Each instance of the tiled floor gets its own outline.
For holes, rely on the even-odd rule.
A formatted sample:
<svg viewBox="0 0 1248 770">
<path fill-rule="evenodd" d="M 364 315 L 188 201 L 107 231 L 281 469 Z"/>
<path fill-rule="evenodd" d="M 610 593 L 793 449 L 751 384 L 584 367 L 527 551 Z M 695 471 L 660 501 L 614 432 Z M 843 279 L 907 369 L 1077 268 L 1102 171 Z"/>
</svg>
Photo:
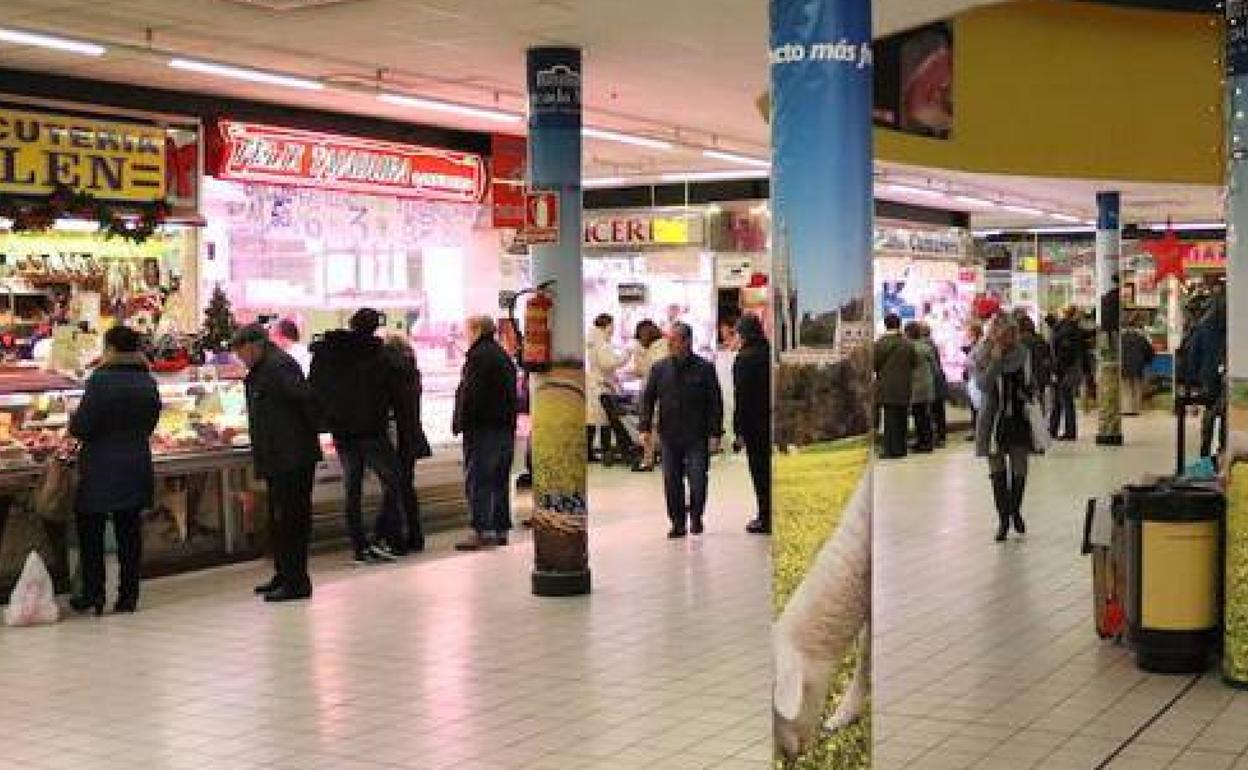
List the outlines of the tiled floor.
<svg viewBox="0 0 1248 770">
<path fill-rule="evenodd" d="M 1150 727 L 1131 739 L 1192 682 L 1192 678 L 1141 675 L 1124 649 L 1097 639 L 1092 626 L 1090 564 L 1079 552 L 1084 500 L 1148 472 L 1173 472 L 1173 420 L 1160 416 L 1127 420 L 1127 446 L 1121 449 L 1096 448 L 1090 441 L 1060 446 L 1032 466 L 1025 509 L 1029 530 L 1025 540 L 994 544 L 995 522 L 985 463 L 972 458 L 969 444 L 958 442 L 937 455 L 881 465 L 876 475 L 874 706 L 877 770 L 975 768 L 1067 770 L 1169 768 L 1248 768 L 1248 695 L 1227 690 L 1212 671 Z M 1094 430 L 1093 419 L 1084 418 L 1084 433 Z"/>
<path fill-rule="evenodd" d="M 530 596 L 531 546 L 526 537 L 504 551 L 458 556 L 441 537 L 429 554 L 391 567 L 346 568 L 342 554 L 317 559 L 317 597 L 307 605 L 266 606 L 251 597 L 250 586 L 267 576 L 261 564 L 148 583 L 142 611 L 133 617 L 73 618 L 53 627 L 0 630 L 0 768 L 97 770 L 211 768 L 333 769 L 393 768 L 497 770 L 760 769 L 770 767 L 769 563 L 767 542 L 742 533 L 750 514 L 748 476 L 740 458 L 716 461 L 707 535 L 675 544 L 666 540 L 658 475 L 600 472 L 593 479 L 595 593 L 589 598 L 558 600 Z"/>
</svg>

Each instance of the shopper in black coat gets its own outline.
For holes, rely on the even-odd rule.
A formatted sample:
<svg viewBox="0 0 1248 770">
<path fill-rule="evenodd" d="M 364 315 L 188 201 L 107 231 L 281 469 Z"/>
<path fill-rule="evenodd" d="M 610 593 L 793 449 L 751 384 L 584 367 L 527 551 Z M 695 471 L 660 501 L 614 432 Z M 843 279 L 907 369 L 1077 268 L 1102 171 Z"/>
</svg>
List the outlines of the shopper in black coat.
<svg viewBox="0 0 1248 770">
<path fill-rule="evenodd" d="M 1078 321 L 1079 311 L 1073 306 L 1066 309 L 1063 317 L 1054 328 L 1051 344 L 1053 355 L 1054 401 L 1050 414 L 1050 435 L 1056 439 L 1075 441 L 1077 434 L 1077 416 L 1075 402 L 1075 395 L 1089 366 L 1089 351 L 1085 335 Z"/>
<path fill-rule="evenodd" d="M 256 475 L 267 482 L 275 573 L 272 579 L 255 590 L 269 602 L 280 602 L 310 598 L 313 589 L 307 571 L 307 555 L 311 526 L 311 499 L 316 465 L 322 458 L 318 434 L 319 417 L 314 394 L 306 382 L 298 362 L 271 343 L 264 326 L 252 325 L 239 330 L 232 343 L 232 348 L 249 369 L 245 382 L 251 446 Z"/>
<path fill-rule="evenodd" d="M 1047 409 L 1051 406 L 1047 403 L 1053 379 L 1054 364 L 1052 350 L 1048 342 L 1040 335 L 1032 318 L 1024 309 L 1014 311 L 1019 333 L 1019 340 L 1029 353 L 1033 379 L 1036 391 L 1035 396 L 1043 408 Z"/>
<path fill-rule="evenodd" d="M 672 326 L 669 338 L 671 355 L 653 366 L 643 393 L 639 428 L 648 454 L 652 454 L 653 444 L 652 428 L 657 408 L 667 510 L 672 526 L 668 536 L 673 539 L 685 537 L 688 522 L 694 534 L 702 534 L 707 492 L 710 455 L 719 451 L 723 433 L 723 412 L 722 395 L 714 365 L 692 352 L 692 329 L 686 324 L 678 322 Z M 685 493 L 685 478 L 689 481 L 688 504 Z"/>
<path fill-rule="evenodd" d="M 391 417 L 403 409 L 399 404 L 406 399 L 394 358 L 384 351 L 382 340 L 375 335 L 383 320 L 379 312 L 365 307 L 356 312 L 349 321 L 350 330 L 331 331 L 313 345 L 309 381 L 318 398 L 334 440 L 335 450 L 342 466 L 345 491 L 345 513 L 356 564 L 371 564 L 396 560 L 395 550 L 401 550 L 403 522 L 406 513 L 401 492 L 404 477 L 399 456 L 389 436 Z M 380 515 L 371 544 L 366 536 L 362 515 L 363 480 L 366 469 L 374 471 L 384 491 L 394 496 L 398 515 Z"/>
<path fill-rule="evenodd" d="M 400 493 L 403 498 L 402 508 L 406 516 L 404 538 L 397 548 L 400 554 L 423 551 L 425 545 L 418 498 L 415 486 L 416 460 L 432 456 L 432 451 L 423 428 L 421 413 L 421 402 L 423 393 L 422 378 L 413 348 L 405 336 L 395 334 L 386 339 L 386 353 L 392 357 L 398 375 L 401 394 L 395 404 L 395 422 L 398 454 L 403 477 Z M 383 501 L 383 515 L 394 521 L 401 521 L 398 501 L 393 493 L 386 489 Z"/>
<path fill-rule="evenodd" d="M 1128 327 L 1123 330 L 1121 336 L 1121 359 L 1123 382 L 1123 415 L 1138 415 L 1143 405 L 1145 384 L 1148 368 L 1154 359 L 1155 353 L 1152 343 L 1142 331 L 1134 327 Z"/>
<path fill-rule="evenodd" d="M 78 458 L 79 480 L 76 501 L 76 516 L 81 555 L 83 592 L 70 600 L 76 612 L 91 610 L 101 615 L 105 601 L 104 534 L 106 520 L 111 514 L 117 540 L 120 575 L 116 612 L 134 612 L 138 604 L 142 550 L 142 512 L 152 506 L 154 498 L 154 468 L 149 440 L 158 422 L 162 402 L 145 356 L 140 352 L 142 340 L 138 333 L 124 326 L 114 326 L 104 335 L 105 353 L 103 363 L 88 380 L 83 397 L 69 424 L 69 433 L 82 442 Z"/>
<path fill-rule="evenodd" d="M 750 534 L 771 534 L 771 351 L 760 320 L 755 315 L 744 315 L 738 323 L 736 329 L 741 345 L 733 365 L 734 399 L 733 426 L 737 441 L 744 444 L 757 501 L 758 516 L 745 527 Z"/>
<path fill-rule="evenodd" d="M 466 355 L 460 384 L 457 389 L 452 427 L 454 435 L 463 434 L 465 484 L 474 536 L 456 545 L 456 549 L 468 551 L 507 544 L 511 525 L 509 483 L 514 454 L 514 443 L 517 415 L 517 371 L 514 361 L 497 342 L 495 320 L 487 315 L 469 318 L 466 325 L 472 343 Z"/>
</svg>

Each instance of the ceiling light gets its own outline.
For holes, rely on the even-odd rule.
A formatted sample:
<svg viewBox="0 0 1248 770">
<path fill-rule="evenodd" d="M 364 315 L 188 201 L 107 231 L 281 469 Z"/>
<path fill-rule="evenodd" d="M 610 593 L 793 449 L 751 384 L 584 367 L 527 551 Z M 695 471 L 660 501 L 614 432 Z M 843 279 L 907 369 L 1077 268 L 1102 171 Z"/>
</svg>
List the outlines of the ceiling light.
<svg viewBox="0 0 1248 770">
<path fill-rule="evenodd" d="M 1028 228 L 1023 231 L 1029 234 L 1051 234 L 1055 235 L 1066 234 L 1087 234 L 1095 232 L 1095 227 L 1074 225 L 1076 226 L 1047 226 Z"/>
<path fill-rule="evenodd" d="M 588 178 L 582 181 L 582 186 L 587 189 L 594 189 L 627 186 L 631 181 L 624 177 L 602 177 L 600 178 Z"/>
<path fill-rule="evenodd" d="M 972 231 L 973 237 L 980 238 L 986 238 L 1001 235 L 1005 232 L 999 229 L 978 229 Z"/>
<path fill-rule="evenodd" d="M 107 50 L 104 46 L 60 37 L 6 28 L 0 28 L 0 41 L 21 45 L 26 45 L 62 51 L 95 57 L 102 56 Z"/>
<path fill-rule="evenodd" d="M 902 184 L 896 184 L 890 183 L 883 185 L 883 189 L 895 193 L 914 196 L 929 197 L 944 197 L 943 193 L 939 191 L 926 188 Z"/>
<path fill-rule="evenodd" d="M 1081 220 L 1077 217 L 1061 213 L 1050 213 L 1050 217 L 1059 221 L 1071 223 L 1079 223 Z"/>
<path fill-rule="evenodd" d="M 617 132 L 609 130 L 590 127 L 583 127 L 582 134 L 586 138 L 610 141 L 653 149 L 668 150 L 673 149 L 673 144 L 666 141 Z"/>
<path fill-rule="evenodd" d="M 1154 231 L 1163 232 L 1170 230 L 1179 231 L 1190 231 L 1221 230 L 1227 228 L 1224 222 L 1195 222 L 1193 223 L 1183 223 L 1167 224 L 1157 223 L 1146 225 L 1146 229 Z"/>
<path fill-rule="evenodd" d="M 87 232 L 97 232 L 100 228 L 99 222 L 94 220 L 72 219 L 58 219 L 53 224 L 53 229 L 57 231 L 82 233 Z"/>
<path fill-rule="evenodd" d="M 465 105 L 425 98 L 398 94 L 382 93 L 376 98 L 385 103 L 406 107 L 434 111 L 446 112 L 500 122 L 518 122 L 523 119 L 519 114 L 486 108 Z"/>
<path fill-rule="evenodd" d="M 1006 204 L 1002 206 L 1005 210 L 1024 215 L 1042 217 L 1040 216 L 1045 216 L 1045 212 L 1034 208 L 1010 204 Z"/>
<path fill-rule="evenodd" d="M 991 208 L 996 208 L 998 204 L 992 201 L 975 197 L 962 195 L 958 195 L 953 199 L 958 202 L 972 206 Z"/>
<path fill-rule="evenodd" d="M 769 177 L 769 172 L 761 170 L 729 170 L 725 171 L 697 171 L 660 174 L 660 180 L 664 182 L 690 182 L 713 181 L 728 181 L 762 179 Z"/>
<path fill-rule="evenodd" d="M 191 71 L 253 82 L 275 85 L 307 90 L 321 90 L 325 85 L 320 81 L 240 67 L 196 60 L 179 58 L 172 58 L 167 65 L 175 69 Z"/>
<path fill-rule="evenodd" d="M 708 158 L 726 161 L 759 168 L 770 168 L 770 162 L 766 160 L 730 152 L 715 150 L 703 150 L 703 156 Z"/>
</svg>

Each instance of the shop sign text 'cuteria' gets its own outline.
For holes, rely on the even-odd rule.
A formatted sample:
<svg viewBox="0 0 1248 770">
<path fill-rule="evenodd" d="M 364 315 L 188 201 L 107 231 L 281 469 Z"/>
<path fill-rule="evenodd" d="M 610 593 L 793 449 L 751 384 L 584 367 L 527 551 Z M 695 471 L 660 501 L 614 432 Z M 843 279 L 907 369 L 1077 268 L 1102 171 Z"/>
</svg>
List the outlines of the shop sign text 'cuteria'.
<svg viewBox="0 0 1248 770">
<path fill-rule="evenodd" d="M 223 121 L 219 124 L 221 145 L 214 174 L 221 179 L 301 186 L 466 203 L 478 202 L 483 199 L 487 179 L 482 157 L 474 154 L 352 137 L 339 136 L 270 126 Z"/>
<path fill-rule="evenodd" d="M 60 185 L 87 192 L 101 199 L 119 201 L 149 201 L 164 197 L 166 180 L 165 132 L 159 127 L 134 123 L 103 121 L 64 115 L 13 110 L 0 107 L 0 192 L 22 195 L 47 195 Z"/>
</svg>

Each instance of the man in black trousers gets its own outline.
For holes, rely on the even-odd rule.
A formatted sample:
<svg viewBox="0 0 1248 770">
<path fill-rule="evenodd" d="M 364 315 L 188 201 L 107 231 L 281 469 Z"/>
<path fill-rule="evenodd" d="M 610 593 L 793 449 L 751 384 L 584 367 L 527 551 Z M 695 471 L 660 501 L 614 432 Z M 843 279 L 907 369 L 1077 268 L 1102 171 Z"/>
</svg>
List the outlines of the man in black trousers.
<svg viewBox="0 0 1248 770">
<path fill-rule="evenodd" d="M 733 365 L 734 396 L 734 432 L 737 442 L 744 445 L 757 500 L 758 516 L 745 527 L 749 534 L 771 534 L 771 350 L 760 320 L 755 315 L 744 315 L 737 324 L 736 331 L 741 344 Z"/>
<path fill-rule="evenodd" d="M 249 369 L 245 382 L 251 445 L 256 475 L 267 482 L 270 512 L 272 517 L 271 535 L 275 569 L 273 579 L 255 589 L 268 602 L 284 602 L 311 598 L 312 586 L 307 570 L 307 559 L 311 522 L 311 499 L 316 465 L 322 458 L 317 431 L 318 421 L 315 397 L 296 360 L 273 345 L 264 326 L 251 325 L 238 330 L 231 347 Z"/>
<path fill-rule="evenodd" d="M 668 537 L 674 539 L 685 537 L 690 528 L 694 535 L 704 532 L 703 514 L 706 506 L 710 455 L 718 453 L 723 433 L 723 403 L 717 373 L 711 363 L 692 353 L 692 328 L 678 321 L 672 326 L 669 338 L 670 357 L 655 364 L 650 373 L 642 398 L 640 428 L 647 455 L 653 455 L 653 426 L 656 407 L 658 411 L 667 512 L 672 524 Z M 688 500 L 686 504 L 685 478 L 689 483 Z"/>
<path fill-rule="evenodd" d="M 392 416 L 398 416 L 401 423 L 411 394 L 404 387 L 402 372 L 375 332 L 384 324 L 384 316 L 374 309 L 363 308 L 351 316 L 348 329 L 328 332 L 312 348 L 313 357 L 308 378 L 326 418 L 343 471 L 347 527 L 354 551 L 353 562 L 358 565 L 370 565 L 395 561 L 398 552 L 404 551 L 403 523 L 408 517 L 404 487 L 406 481 L 402 463 L 389 434 Z M 369 542 L 363 521 L 363 483 L 366 470 L 371 470 L 395 503 L 392 510 L 384 509 L 376 524 L 373 542 Z"/>
<path fill-rule="evenodd" d="M 920 361 L 911 342 L 901 332 L 901 320 L 898 315 L 891 313 L 884 318 L 886 333 L 876 341 L 872 351 L 875 377 L 875 395 L 877 414 L 882 411 L 883 432 L 880 459 L 895 459 L 905 457 L 907 453 L 907 426 L 913 386 L 913 374 Z"/>
<path fill-rule="evenodd" d="M 471 344 L 466 355 L 460 384 L 457 389 L 451 432 L 463 436 L 466 495 L 468 499 L 473 536 L 455 545 L 457 550 L 472 551 L 507 545 L 509 532 L 512 527 L 509 491 L 517 418 L 517 390 L 516 367 L 513 360 L 496 341 L 496 324 L 492 317 L 481 315 L 468 318 L 466 328 Z"/>
</svg>

